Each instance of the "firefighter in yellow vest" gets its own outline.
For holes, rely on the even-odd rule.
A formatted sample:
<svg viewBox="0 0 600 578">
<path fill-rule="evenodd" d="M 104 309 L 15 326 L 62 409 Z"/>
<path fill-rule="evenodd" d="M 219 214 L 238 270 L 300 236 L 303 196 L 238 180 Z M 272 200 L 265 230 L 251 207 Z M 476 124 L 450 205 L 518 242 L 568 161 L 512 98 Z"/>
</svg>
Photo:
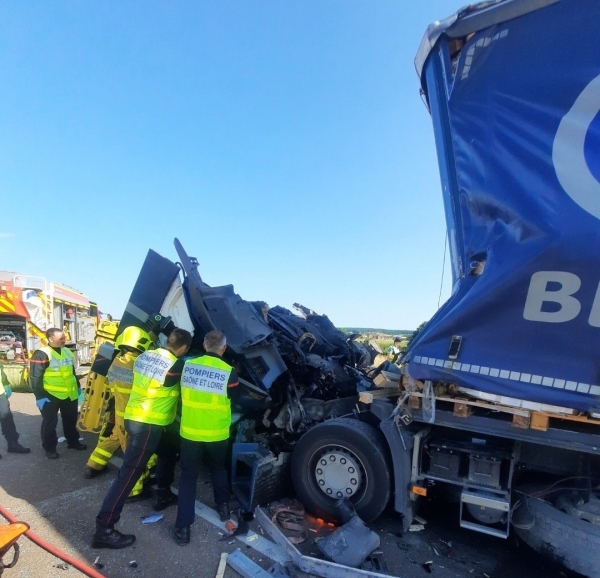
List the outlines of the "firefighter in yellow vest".
<svg viewBox="0 0 600 578">
<path fill-rule="evenodd" d="M 117 347 L 119 352 L 108 370 L 107 380 L 114 402 L 114 423 L 111 434 L 107 436 L 100 436 L 97 446 L 90 456 L 84 475 L 88 479 L 93 478 L 106 471 L 108 462 L 120 447 L 125 452 L 128 437 L 124 424 L 125 410 L 130 396 L 133 379 L 133 372 L 134 362 L 140 354 L 148 350 L 152 343 L 152 339 L 146 331 L 134 326 L 126 327 L 117 340 Z M 157 461 L 154 455 L 128 497 L 128 501 L 135 501 L 152 495 L 144 491 L 144 482 L 148 479 L 149 469 Z"/>
<path fill-rule="evenodd" d="M 51 328 L 46 331 L 48 345 L 39 349 L 34 352 L 30 361 L 30 374 L 29 379 L 30 387 L 36 398 L 36 404 L 42 415 L 41 435 L 43 448 L 47 458 L 52 459 L 60 458 L 56 450 L 58 440 L 56 432 L 59 410 L 61 415 L 64 434 L 69 449 L 82 450 L 88 449 L 86 445 L 80 442 L 79 433 L 76 428 L 78 413 L 78 406 L 79 386 L 75 372 L 75 358 L 72 352 L 65 346 L 66 340 L 64 332 L 57 328 Z"/>
<path fill-rule="evenodd" d="M 221 331 L 209 331 L 204 338 L 205 355 L 186 360 L 181 380 L 181 389 L 182 411 L 180 432 L 181 438 L 180 464 L 181 468 L 179 487 L 177 516 L 173 532 L 176 543 L 183 546 L 190 542 L 190 526 L 194 522 L 197 481 L 203 453 L 207 453 L 214 498 L 221 521 L 227 521 L 229 517 L 229 504 L 230 488 L 225 465 L 230 433 L 231 413 L 229 390 L 240 383 L 235 369 L 220 358 L 226 352 L 226 337 Z"/>
<path fill-rule="evenodd" d="M 133 381 L 130 397 L 125 410 L 125 427 L 129 436 L 122 465 L 105 498 L 96 519 L 96 530 L 92 542 L 92 547 L 118 549 L 127 547 L 135 543 L 135 536 L 123 534 L 113 528 L 119 520 L 126 498 L 143 472 L 152 454 L 161 455 L 160 442 L 164 428 L 173 422 L 175 417 L 179 398 L 179 386 L 183 364 L 182 358 L 190 347 L 192 336 L 188 331 L 181 329 L 174 329 L 169 335 L 166 347 L 144 352 L 135 360 L 133 370 Z"/>
</svg>

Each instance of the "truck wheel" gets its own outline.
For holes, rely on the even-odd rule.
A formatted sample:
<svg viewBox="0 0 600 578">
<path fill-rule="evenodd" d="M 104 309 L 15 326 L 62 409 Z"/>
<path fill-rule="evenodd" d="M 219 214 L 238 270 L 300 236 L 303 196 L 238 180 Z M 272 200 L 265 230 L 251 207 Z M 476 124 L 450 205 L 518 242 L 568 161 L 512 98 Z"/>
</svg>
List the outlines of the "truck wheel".
<svg viewBox="0 0 600 578">
<path fill-rule="evenodd" d="M 547 494 L 541 498 L 532 497 L 544 490 L 544 486 L 528 485 L 515 491 L 519 501 L 512 515 L 512 523 L 518 537 L 535 550 L 569 569 L 588 577 L 600 577 L 600 526 L 560 510 L 552 503 L 545 501 L 546 497 L 558 505 L 562 502 L 558 493 Z"/>
<path fill-rule="evenodd" d="M 310 512 L 326 520 L 339 521 L 335 502 L 341 498 L 349 498 L 362 521 L 368 522 L 378 517 L 382 513 L 390 499 L 392 485 L 388 454 L 382 434 L 372 427 L 355 419 L 337 418 L 315 426 L 300 439 L 293 453 L 291 468 L 293 482 L 298 498 Z"/>
</svg>

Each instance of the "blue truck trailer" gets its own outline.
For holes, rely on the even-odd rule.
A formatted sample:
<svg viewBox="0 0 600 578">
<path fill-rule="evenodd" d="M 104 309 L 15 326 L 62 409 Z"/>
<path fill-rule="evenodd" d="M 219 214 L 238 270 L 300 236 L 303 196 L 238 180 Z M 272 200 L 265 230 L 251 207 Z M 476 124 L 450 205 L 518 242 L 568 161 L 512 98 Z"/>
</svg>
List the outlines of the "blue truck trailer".
<svg viewBox="0 0 600 578">
<path fill-rule="evenodd" d="M 405 531 L 412 523 L 422 498 L 441 486 L 459 502 L 457 525 L 505 539 L 513 530 L 530 545 L 586 576 L 600 576 L 600 503 L 597 496 L 600 479 L 600 358 L 598 354 L 600 319 L 600 114 L 600 36 L 597 32 L 600 4 L 595 0 L 494 0 L 472 5 L 429 27 L 415 59 L 423 96 L 432 118 L 439 162 L 453 274 L 453 294 L 411 343 L 398 376 L 388 373 L 380 389 L 370 350 L 353 336 L 343 336 L 326 317 L 298 304 L 298 314 L 260 302 L 245 302 L 230 285 L 210 288 L 200 276 L 198 263 L 176 239 L 177 263 L 149 251 L 118 330 L 134 324 L 160 334 L 175 325 L 194 332 L 194 348 L 200 352 L 204 333 L 219 328 L 228 336 L 226 359 L 238 369 L 243 392 L 235 408 L 236 421 L 232 435 L 232 485 L 239 499 L 248 510 L 281 492 L 291 475 L 297 496 L 312 513 L 335 520 L 341 500 L 349 500 L 362 518 L 369 522 L 391 506 L 402 518 Z"/>
</svg>

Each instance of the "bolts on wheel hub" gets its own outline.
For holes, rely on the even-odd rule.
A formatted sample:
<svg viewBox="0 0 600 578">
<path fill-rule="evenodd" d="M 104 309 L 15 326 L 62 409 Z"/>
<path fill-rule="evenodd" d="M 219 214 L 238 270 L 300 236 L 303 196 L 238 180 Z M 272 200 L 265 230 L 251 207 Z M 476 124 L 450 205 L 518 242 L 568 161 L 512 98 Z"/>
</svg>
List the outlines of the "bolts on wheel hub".
<svg viewBox="0 0 600 578">
<path fill-rule="evenodd" d="M 342 448 L 332 448 L 328 450 L 319 458 L 314 471 L 315 479 L 321 490 L 329 496 L 340 498 L 353 496 L 359 489 L 362 484 L 362 471 L 361 464 L 357 457 L 346 450 Z"/>
</svg>

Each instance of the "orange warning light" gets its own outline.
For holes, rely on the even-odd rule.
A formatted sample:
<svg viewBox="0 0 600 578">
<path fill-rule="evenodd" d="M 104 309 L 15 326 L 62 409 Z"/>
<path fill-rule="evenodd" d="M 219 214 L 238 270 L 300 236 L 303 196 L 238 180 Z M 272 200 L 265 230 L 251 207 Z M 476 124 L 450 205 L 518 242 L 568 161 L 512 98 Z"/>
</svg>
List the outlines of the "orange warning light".
<svg viewBox="0 0 600 578">
<path fill-rule="evenodd" d="M 412 488 L 412 492 L 417 495 L 422 496 L 427 496 L 427 489 L 416 485 L 413 485 Z"/>
</svg>

